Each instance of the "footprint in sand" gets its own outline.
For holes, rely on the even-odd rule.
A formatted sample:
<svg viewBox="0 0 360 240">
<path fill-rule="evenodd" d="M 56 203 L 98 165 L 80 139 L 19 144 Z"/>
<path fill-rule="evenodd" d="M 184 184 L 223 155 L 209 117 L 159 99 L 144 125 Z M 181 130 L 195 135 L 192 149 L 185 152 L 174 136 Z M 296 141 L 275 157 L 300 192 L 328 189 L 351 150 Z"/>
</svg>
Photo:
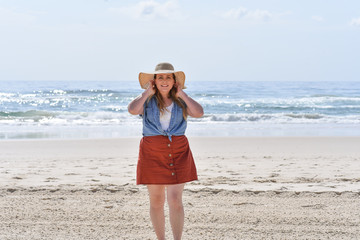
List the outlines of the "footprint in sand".
<svg viewBox="0 0 360 240">
<path fill-rule="evenodd" d="M 59 180 L 59 178 L 49 177 L 50 178 L 45 178 L 47 179 L 43 182 L 55 182 Z"/>
<path fill-rule="evenodd" d="M 11 179 L 19 180 L 22 180 L 24 178 L 16 176 Z"/>
<path fill-rule="evenodd" d="M 300 207 L 307 208 L 318 209 L 322 209 L 326 207 L 326 205 L 322 204 L 313 204 L 311 205 L 303 205 Z"/>
</svg>

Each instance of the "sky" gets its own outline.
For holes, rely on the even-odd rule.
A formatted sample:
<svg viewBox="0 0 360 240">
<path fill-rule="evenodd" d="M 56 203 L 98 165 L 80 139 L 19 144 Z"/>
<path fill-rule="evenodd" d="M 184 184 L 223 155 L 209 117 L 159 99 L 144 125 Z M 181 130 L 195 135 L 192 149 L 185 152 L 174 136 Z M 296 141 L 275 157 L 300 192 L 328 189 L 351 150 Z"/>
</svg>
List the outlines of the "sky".
<svg viewBox="0 0 360 240">
<path fill-rule="evenodd" d="M 171 62 L 177 70 L 184 71 L 188 81 L 360 81 L 360 1 L 356 0 L 225 0 L 164 0 L 10 0 L 0 0 L 0 81 L 32 80 L 53 81 L 65 80 L 100 81 L 128 81 L 137 80 L 139 72 L 152 72 L 158 62 Z"/>
</svg>

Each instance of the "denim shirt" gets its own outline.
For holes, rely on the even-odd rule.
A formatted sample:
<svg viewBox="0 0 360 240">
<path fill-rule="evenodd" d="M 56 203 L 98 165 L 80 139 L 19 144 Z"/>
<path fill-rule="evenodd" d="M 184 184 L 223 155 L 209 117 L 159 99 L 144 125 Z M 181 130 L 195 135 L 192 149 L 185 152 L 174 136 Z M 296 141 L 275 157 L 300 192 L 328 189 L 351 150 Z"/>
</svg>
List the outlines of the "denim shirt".
<svg viewBox="0 0 360 240">
<path fill-rule="evenodd" d="M 172 141 L 171 136 L 179 136 L 184 135 L 187 126 L 187 122 L 183 116 L 182 108 L 174 102 L 174 106 L 171 112 L 171 117 L 169 127 L 167 130 L 163 130 L 160 123 L 160 111 L 157 105 L 157 100 L 153 96 L 147 104 L 147 100 L 144 104 L 144 112 L 142 116 L 143 118 L 143 136 L 155 136 L 159 135 L 168 136 L 170 141 Z M 186 107 L 185 103 L 184 104 Z"/>
</svg>

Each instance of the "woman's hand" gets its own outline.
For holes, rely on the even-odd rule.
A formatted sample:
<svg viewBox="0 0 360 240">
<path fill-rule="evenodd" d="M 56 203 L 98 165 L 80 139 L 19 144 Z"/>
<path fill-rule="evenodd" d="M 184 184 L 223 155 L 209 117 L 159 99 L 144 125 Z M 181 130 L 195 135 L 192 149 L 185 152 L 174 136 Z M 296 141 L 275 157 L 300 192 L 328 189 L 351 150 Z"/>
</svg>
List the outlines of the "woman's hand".
<svg viewBox="0 0 360 240">
<path fill-rule="evenodd" d="M 130 103 L 128 106 L 128 110 L 130 114 L 136 115 L 143 114 L 144 110 L 143 106 L 146 100 L 151 96 L 155 94 L 155 89 L 154 80 L 150 80 L 148 84 L 148 86 L 146 90 L 140 95 L 131 102 Z"/>
<path fill-rule="evenodd" d="M 183 97 L 185 94 L 181 87 L 180 88 L 179 83 L 175 83 L 176 93 L 176 97 L 180 98 L 184 98 Z"/>
<path fill-rule="evenodd" d="M 150 80 L 148 84 L 148 86 L 146 90 L 144 91 L 146 92 L 148 96 L 154 95 L 155 93 L 155 80 Z"/>
</svg>

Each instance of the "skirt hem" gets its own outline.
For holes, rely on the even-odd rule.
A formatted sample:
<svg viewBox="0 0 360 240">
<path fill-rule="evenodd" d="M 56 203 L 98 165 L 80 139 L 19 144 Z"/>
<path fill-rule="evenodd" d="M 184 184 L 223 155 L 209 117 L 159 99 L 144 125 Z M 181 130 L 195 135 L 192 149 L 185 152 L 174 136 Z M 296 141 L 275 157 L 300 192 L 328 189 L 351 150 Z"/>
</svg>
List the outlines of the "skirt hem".
<svg viewBox="0 0 360 240">
<path fill-rule="evenodd" d="M 198 181 L 198 179 L 194 179 L 192 180 L 182 181 L 174 183 L 175 182 L 171 183 L 146 183 L 140 182 L 142 183 L 136 183 L 136 185 L 173 185 L 186 183 L 196 181 Z"/>
</svg>

